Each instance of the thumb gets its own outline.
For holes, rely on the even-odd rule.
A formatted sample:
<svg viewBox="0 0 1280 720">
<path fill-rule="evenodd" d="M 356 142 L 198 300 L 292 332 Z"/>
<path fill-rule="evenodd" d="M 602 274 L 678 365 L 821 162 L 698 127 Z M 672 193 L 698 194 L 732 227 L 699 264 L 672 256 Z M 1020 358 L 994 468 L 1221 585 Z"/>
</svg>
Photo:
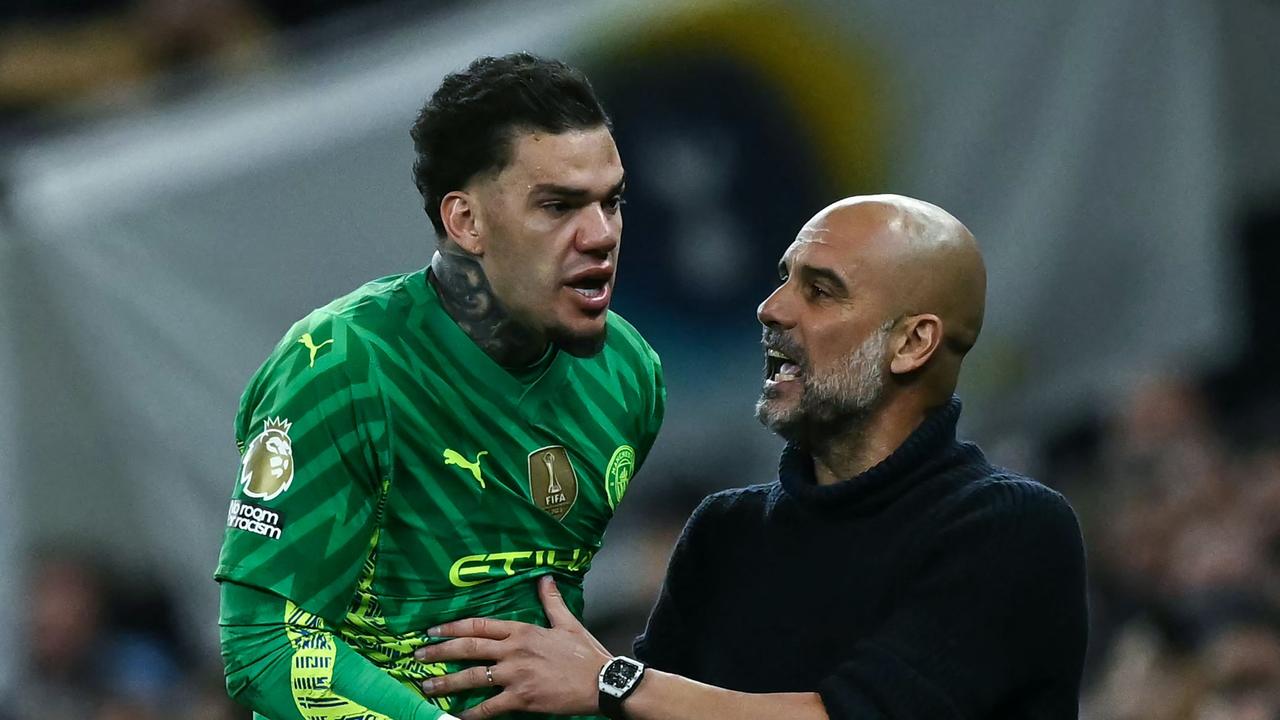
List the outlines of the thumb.
<svg viewBox="0 0 1280 720">
<path fill-rule="evenodd" d="M 543 608 L 552 628 L 572 628 L 580 625 L 579 621 L 568 608 L 552 577 L 547 574 L 538 579 L 538 591 Z"/>
</svg>

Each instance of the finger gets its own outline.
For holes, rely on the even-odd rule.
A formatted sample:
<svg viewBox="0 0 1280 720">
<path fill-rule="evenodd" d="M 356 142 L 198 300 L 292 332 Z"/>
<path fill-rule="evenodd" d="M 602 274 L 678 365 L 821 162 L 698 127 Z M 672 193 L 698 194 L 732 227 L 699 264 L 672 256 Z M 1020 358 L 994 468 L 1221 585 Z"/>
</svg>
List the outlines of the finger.
<svg viewBox="0 0 1280 720">
<path fill-rule="evenodd" d="M 499 660 L 504 655 L 502 642 L 493 640 L 471 637 L 464 637 L 426 646 L 415 651 L 415 656 L 419 661 L 430 662 L 470 660 L 479 660 L 494 661 Z"/>
<path fill-rule="evenodd" d="M 425 695 L 446 695 L 490 685 L 486 671 L 486 666 L 481 665 L 465 669 L 457 672 L 430 678 L 420 684 Z M 493 684 L 497 684 L 496 677 Z"/>
<path fill-rule="evenodd" d="M 544 611 L 552 628 L 582 626 L 567 606 L 553 579 L 550 575 L 545 575 L 539 578 L 538 589 Z"/>
<path fill-rule="evenodd" d="M 433 637 L 478 637 L 501 640 L 508 638 L 519 623 L 488 618 L 470 618 L 447 623 L 428 629 L 428 636 Z"/>
<path fill-rule="evenodd" d="M 461 720 L 487 720 L 515 710 L 521 709 L 515 695 L 505 691 L 462 713 Z"/>
</svg>

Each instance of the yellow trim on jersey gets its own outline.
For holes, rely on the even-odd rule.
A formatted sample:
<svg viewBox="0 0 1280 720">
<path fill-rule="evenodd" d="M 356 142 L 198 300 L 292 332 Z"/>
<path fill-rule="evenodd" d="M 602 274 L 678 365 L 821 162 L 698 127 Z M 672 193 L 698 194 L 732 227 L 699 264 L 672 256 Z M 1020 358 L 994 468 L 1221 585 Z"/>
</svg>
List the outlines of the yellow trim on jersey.
<svg viewBox="0 0 1280 720">
<path fill-rule="evenodd" d="M 370 542 L 370 548 L 358 577 L 354 600 L 339 631 L 339 635 L 352 649 L 408 688 L 421 695 L 420 680 L 447 674 L 451 671 L 445 663 L 422 663 L 413 656 L 415 650 L 428 644 L 428 638 L 424 632 L 397 634 L 389 628 L 371 586 L 376 569 L 377 549 L 381 531 L 380 524 L 375 530 Z M 453 699 L 445 697 L 430 697 L 428 701 L 445 711 L 452 710 Z M 377 514 L 381 518 L 390 485 L 389 479 L 384 479 Z"/>
<path fill-rule="evenodd" d="M 295 653 L 291 659 L 290 679 L 292 698 L 300 714 L 308 720 L 393 720 L 387 716 L 373 711 L 332 691 L 332 680 L 337 651 L 332 634 L 325 630 L 321 619 L 286 600 L 284 618 L 286 631 Z"/>
</svg>

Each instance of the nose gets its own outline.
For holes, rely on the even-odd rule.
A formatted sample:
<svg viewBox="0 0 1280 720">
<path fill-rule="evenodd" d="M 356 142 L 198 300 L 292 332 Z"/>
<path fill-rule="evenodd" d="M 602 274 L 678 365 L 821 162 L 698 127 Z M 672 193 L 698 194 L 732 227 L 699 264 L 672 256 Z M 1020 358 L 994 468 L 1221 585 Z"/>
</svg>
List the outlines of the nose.
<svg viewBox="0 0 1280 720">
<path fill-rule="evenodd" d="M 616 212 L 610 215 L 600 203 L 595 203 L 584 209 L 581 223 L 575 236 L 575 247 L 584 254 L 607 255 L 613 251 L 620 242 L 621 218 Z"/>
<path fill-rule="evenodd" d="M 777 288 L 758 306 L 757 317 L 760 323 L 769 329 L 789 329 L 795 325 L 786 301 L 786 292 L 787 284 L 785 283 Z"/>
</svg>

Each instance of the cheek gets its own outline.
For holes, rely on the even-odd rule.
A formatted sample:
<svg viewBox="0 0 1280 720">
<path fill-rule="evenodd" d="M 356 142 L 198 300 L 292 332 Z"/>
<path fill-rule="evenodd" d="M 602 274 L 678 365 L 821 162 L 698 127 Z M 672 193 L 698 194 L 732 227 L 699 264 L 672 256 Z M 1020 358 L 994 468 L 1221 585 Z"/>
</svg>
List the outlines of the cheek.
<svg viewBox="0 0 1280 720">
<path fill-rule="evenodd" d="M 826 367 L 834 355 L 833 347 L 838 344 L 838 333 L 827 323 L 821 323 L 811 322 L 800 326 L 797 339 L 802 343 L 808 363 L 817 367 Z"/>
<path fill-rule="evenodd" d="M 876 323 L 870 313 L 847 306 L 823 308 L 811 315 L 803 325 L 803 340 L 813 363 L 829 368 L 842 362 L 875 333 Z"/>
<path fill-rule="evenodd" d="M 809 342 L 806 346 L 808 360 L 812 374 L 820 376 L 828 376 L 842 373 L 848 370 L 846 360 L 852 347 L 852 341 L 845 333 L 829 331 L 819 332 L 809 335 Z"/>
<path fill-rule="evenodd" d="M 516 243 L 504 251 L 493 253 L 486 265 L 486 271 L 493 289 L 500 299 L 510 306 L 517 306 L 527 311 L 537 311 L 547 303 L 557 277 L 554 266 L 547 252 L 533 246 Z"/>
</svg>

